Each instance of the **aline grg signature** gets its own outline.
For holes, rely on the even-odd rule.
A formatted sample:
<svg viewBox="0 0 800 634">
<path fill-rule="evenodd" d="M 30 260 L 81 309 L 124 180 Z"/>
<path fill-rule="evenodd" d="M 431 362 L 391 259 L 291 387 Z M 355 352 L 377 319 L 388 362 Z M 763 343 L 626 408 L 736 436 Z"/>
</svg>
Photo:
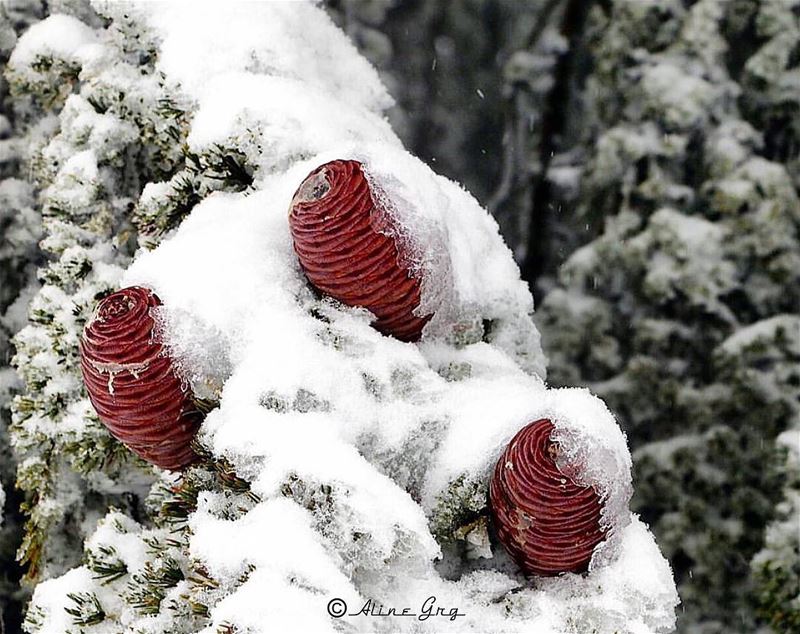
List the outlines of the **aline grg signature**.
<svg viewBox="0 0 800 634">
<path fill-rule="evenodd" d="M 445 607 L 437 604 L 436 596 L 429 596 L 417 609 L 410 607 L 388 607 L 369 598 L 357 611 L 348 613 L 348 607 L 345 601 L 339 598 L 332 598 L 327 605 L 328 614 L 334 618 L 363 616 L 374 617 L 408 617 L 415 618 L 420 621 L 425 621 L 431 618 L 447 618 L 451 621 L 455 621 L 459 617 L 467 616 L 456 607 Z"/>
</svg>

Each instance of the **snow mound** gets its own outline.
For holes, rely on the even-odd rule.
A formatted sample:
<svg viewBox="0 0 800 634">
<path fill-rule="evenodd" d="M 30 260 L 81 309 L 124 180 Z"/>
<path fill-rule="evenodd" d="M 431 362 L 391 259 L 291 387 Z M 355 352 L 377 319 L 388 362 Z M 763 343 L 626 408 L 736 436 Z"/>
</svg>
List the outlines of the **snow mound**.
<svg viewBox="0 0 800 634">
<path fill-rule="evenodd" d="M 215 145 L 235 145 L 245 150 L 263 170 L 282 171 L 296 161 L 344 143 L 357 143 L 361 145 L 376 141 L 402 146 L 381 113 L 370 110 L 367 103 L 346 101 L 339 95 L 334 96 L 324 88 L 295 78 L 239 72 L 217 75 L 206 82 L 208 89 L 201 92 L 197 111 L 188 140 L 189 148 L 198 153 Z"/>
<path fill-rule="evenodd" d="M 55 14 L 31 26 L 19 39 L 9 59 L 8 65 L 12 68 L 29 66 L 45 53 L 61 59 L 71 60 L 76 62 L 83 61 L 93 53 L 98 40 L 96 33 L 92 28 L 74 17 L 60 14 Z"/>
<path fill-rule="evenodd" d="M 312 2 L 227 3 L 224 12 L 209 2 L 195 2 L 191 11 L 181 2 L 145 4 L 136 6 L 144 18 L 161 37 L 158 66 L 165 75 L 190 95 L 202 96 L 215 89 L 210 80 L 218 76 L 244 71 L 259 75 L 296 79 L 353 105 L 360 105 L 370 110 L 381 111 L 391 106 L 393 102 L 374 68 L 360 55 L 342 31 L 335 26 L 325 12 L 319 10 Z"/>
</svg>

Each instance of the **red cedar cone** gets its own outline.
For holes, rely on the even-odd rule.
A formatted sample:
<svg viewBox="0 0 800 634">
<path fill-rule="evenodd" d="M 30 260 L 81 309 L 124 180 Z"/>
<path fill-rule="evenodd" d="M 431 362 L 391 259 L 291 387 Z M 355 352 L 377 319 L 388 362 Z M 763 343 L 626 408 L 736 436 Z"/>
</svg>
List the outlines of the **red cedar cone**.
<svg viewBox="0 0 800 634">
<path fill-rule="evenodd" d="M 554 426 L 550 420 L 541 419 L 527 425 L 514 437 L 497 463 L 490 485 L 490 507 L 498 538 L 514 560 L 527 575 L 554 576 L 564 572 L 581 573 L 587 571 L 593 548 L 606 537 L 600 526 L 601 505 L 599 495 L 592 487 L 580 486 L 562 473 L 555 462 L 559 450 L 558 445 L 550 439 Z"/>
<path fill-rule="evenodd" d="M 91 401 L 100 418 L 112 435 L 145 460 L 164 469 L 178 470 L 197 459 L 190 445 L 203 417 L 193 403 L 190 391 L 180 380 L 162 344 L 155 339 L 152 309 L 162 303 L 150 289 L 134 286 L 118 291 L 101 300 L 84 330 L 80 344 L 82 375 Z"/>
<path fill-rule="evenodd" d="M 420 302 L 420 283 L 401 262 L 399 247 L 394 238 L 384 233 L 391 228 L 389 216 L 377 205 L 360 163 L 353 160 L 335 160 L 319 167 L 308 175 L 293 197 L 289 217 L 289 223 L 295 250 L 308 279 L 318 290 L 348 305 L 368 308 L 377 318 L 373 325 L 379 331 L 405 341 L 417 341 L 424 326 L 431 316 L 417 317 L 412 313 Z"/>
</svg>

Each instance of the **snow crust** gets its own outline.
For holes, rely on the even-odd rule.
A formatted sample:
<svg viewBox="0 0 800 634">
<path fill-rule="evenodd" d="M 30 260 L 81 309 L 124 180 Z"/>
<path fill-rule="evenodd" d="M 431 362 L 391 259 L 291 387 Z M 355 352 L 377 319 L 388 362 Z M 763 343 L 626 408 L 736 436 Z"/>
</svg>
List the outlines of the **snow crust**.
<svg viewBox="0 0 800 634">
<path fill-rule="evenodd" d="M 314 85 L 296 78 L 270 75 L 255 75 L 244 71 L 223 73 L 206 80 L 206 89 L 199 94 L 199 105 L 188 140 L 189 147 L 197 153 L 215 144 L 228 144 L 232 140 L 239 143 L 251 139 L 258 142 L 256 161 L 266 170 L 285 169 L 295 161 L 343 144 L 360 145 L 377 142 L 402 146 L 386 120 L 370 110 L 367 103 L 347 101 L 340 93 L 331 93 L 329 87 Z M 229 98 L 231 94 L 239 96 L 236 100 Z"/>
<path fill-rule="evenodd" d="M 169 79 L 179 84 L 189 95 L 203 95 L 212 90 L 209 80 L 214 77 L 242 71 L 257 75 L 296 79 L 312 87 L 316 87 L 346 102 L 379 112 L 391 106 L 393 102 L 374 69 L 365 58 L 359 55 L 351 42 L 314 3 L 301 1 L 260 3 L 232 2 L 222 11 L 216 10 L 215 2 L 203 1 L 159 3 L 157 7 L 143 3 L 136 7 L 157 32 L 164 34 L 159 51 L 159 67 Z"/>
<path fill-rule="evenodd" d="M 54 14 L 30 27 L 19 39 L 9 59 L 9 67 L 21 67 L 30 65 L 38 57 L 49 54 L 61 59 L 71 60 L 76 62 L 85 60 L 90 57 L 96 52 L 94 47 L 98 39 L 95 31 L 90 27 L 74 17 L 60 14 Z"/>
<path fill-rule="evenodd" d="M 229 622 L 248 632 L 291 631 L 430 631 L 670 632 L 677 598 L 669 567 L 646 527 L 627 510 L 631 491 L 630 458 L 624 436 L 603 403 L 583 389 L 549 390 L 543 382 L 545 362 L 531 318 L 533 302 L 494 221 L 473 197 L 405 152 L 382 115 L 391 102 L 375 73 L 321 10 L 307 3 L 232 3 L 220 12 L 203 3 L 159 3 L 133 6 L 159 37 L 158 68 L 196 106 L 188 143 L 195 152 L 215 146 L 240 148 L 257 166 L 252 192 L 213 194 L 194 207 L 178 229 L 151 252 L 140 252 L 120 284 L 150 286 L 163 300 L 159 318 L 164 340 L 195 394 L 220 401 L 201 427 L 200 441 L 250 483 L 259 501 L 238 520 L 221 518 L 219 494 L 204 492 L 191 519 L 190 556 L 234 589 L 212 607 L 208 634 Z M 458 487 L 470 489 L 476 510 L 484 507 L 489 474 L 505 445 L 522 426 L 544 416 L 552 419 L 564 450 L 563 470 L 597 489 L 604 499 L 609 539 L 597 549 L 588 576 L 566 575 L 550 580 L 524 580 L 497 543 L 488 542 L 479 565 L 456 560 L 433 534 L 443 515 L 465 507 Z M 420 345 L 403 343 L 372 330 L 368 313 L 313 294 L 292 251 L 287 215 L 294 191 L 313 168 L 336 157 L 362 160 L 384 207 L 397 221 L 397 239 L 408 247 L 409 265 L 423 278 L 423 312 L 436 311 Z M 426 624 L 410 618 L 327 617 L 327 602 L 338 596 L 355 612 L 368 600 L 418 612 L 428 597 L 465 615 L 454 619 L 439 617 Z M 64 594 L 93 586 L 84 567 L 37 587 L 35 603 L 48 609 L 43 632 L 64 632 Z M 142 553 L 127 534 L 102 525 L 96 539 L 113 544 L 132 572 L 143 565 Z M 77 155 L 69 172 L 76 178 L 87 177 L 88 162 Z M 158 197 L 162 185 L 150 184 L 143 197 Z"/>
</svg>

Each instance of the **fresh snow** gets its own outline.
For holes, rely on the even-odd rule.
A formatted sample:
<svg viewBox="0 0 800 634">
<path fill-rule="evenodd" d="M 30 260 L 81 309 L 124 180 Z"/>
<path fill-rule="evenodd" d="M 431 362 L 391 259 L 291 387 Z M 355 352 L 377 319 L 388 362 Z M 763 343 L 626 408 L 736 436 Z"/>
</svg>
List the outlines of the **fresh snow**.
<svg viewBox="0 0 800 634">
<path fill-rule="evenodd" d="M 7 64 L 11 67 L 21 67 L 30 65 L 38 57 L 49 55 L 62 59 L 66 59 L 78 63 L 91 58 L 96 51 L 94 46 L 98 39 L 95 31 L 90 27 L 74 17 L 60 14 L 55 14 L 31 26 L 18 41 Z"/>
</svg>

